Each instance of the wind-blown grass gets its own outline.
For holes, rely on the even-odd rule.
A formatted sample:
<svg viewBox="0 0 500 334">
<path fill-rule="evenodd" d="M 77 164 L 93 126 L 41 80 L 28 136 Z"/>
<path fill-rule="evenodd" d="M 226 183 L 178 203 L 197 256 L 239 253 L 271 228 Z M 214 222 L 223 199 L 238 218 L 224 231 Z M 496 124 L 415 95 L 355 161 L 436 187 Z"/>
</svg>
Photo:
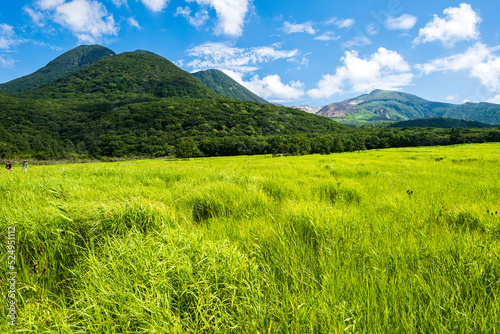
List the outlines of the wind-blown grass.
<svg viewBox="0 0 500 334">
<path fill-rule="evenodd" d="M 267 156 L 207 158 L 184 161 L 159 160 L 137 161 L 135 165 L 110 163 L 45 166 L 31 166 L 28 174 L 17 171 L 0 174 L 0 224 L 3 232 L 10 226 L 16 226 L 18 320 L 15 330 L 31 333 L 452 333 L 498 333 L 500 326 L 500 156 L 499 144 L 484 144 L 447 147 L 375 150 L 358 153 L 271 158 Z M 4 292 L 0 310 L 1 332 L 10 331 Z M 1 278 L 5 292 L 7 254 L 3 246 Z"/>
</svg>

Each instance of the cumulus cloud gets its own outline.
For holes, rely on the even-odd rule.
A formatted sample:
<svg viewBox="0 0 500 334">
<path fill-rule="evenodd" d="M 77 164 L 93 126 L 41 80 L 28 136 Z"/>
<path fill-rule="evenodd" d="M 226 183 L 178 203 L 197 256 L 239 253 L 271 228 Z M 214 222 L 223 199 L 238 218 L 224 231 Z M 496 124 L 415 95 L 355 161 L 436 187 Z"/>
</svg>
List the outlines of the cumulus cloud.
<svg viewBox="0 0 500 334">
<path fill-rule="evenodd" d="M 299 81 L 291 81 L 287 83 L 282 82 L 281 76 L 275 75 L 269 75 L 262 77 L 252 74 L 266 63 L 279 60 L 289 61 L 298 63 L 305 66 L 308 60 L 304 58 L 300 59 L 298 50 L 281 50 L 279 45 L 266 46 L 250 48 L 237 48 L 228 43 L 205 43 L 187 50 L 187 54 L 194 59 L 186 63 L 182 62 L 182 65 L 194 71 L 209 69 L 217 69 L 221 70 L 245 87 L 256 94 L 271 101 L 278 102 L 288 101 L 298 99 L 304 95 L 304 84 Z"/>
<path fill-rule="evenodd" d="M 360 58 L 356 51 L 346 51 L 344 56 L 340 59 L 343 65 L 337 68 L 335 74 L 327 74 L 317 83 L 317 88 L 309 90 L 308 93 L 312 98 L 328 98 L 335 94 L 342 93 L 346 91 L 355 92 L 367 92 L 378 88 L 383 89 L 398 90 L 405 86 L 410 85 L 413 77 L 410 67 L 403 57 L 396 52 L 381 47 L 367 59 Z"/>
<path fill-rule="evenodd" d="M 73 1 L 61 4 L 55 10 L 54 16 L 54 21 L 67 28 L 82 42 L 94 43 L 104 35 L 117 35 L 118 29 L 111 13 L 109 16 L 106 9 L 100 2 L 88 0 L 73 0 Z"/>
<path fill-rule="evenodd" d="M 189 2 L 195 2 L 201 5 L 205 5 L 213 8 L 216 12 L 218 20 L 218 24 L 216 30 L 215 29 L 216 34 L 223 34 L 231 36 L 241 36 L 243 32 L 244 19 L 249 9 L 249 0 L 186 0 Z"/>
<path fill-rule="evenodd" d="M 486 102 L 498 104 L 500 104 L 500 94 L 498 95 L 497 95 L 487 101 Z"/>
<path fill-rule="evenodd" d="M 238 72 L 224 70 L 225 75 L 226 74 L 243 86 L 259 96 L 274 102 L 280 102 L 293 101 L 301 98 L 305 94 L 304 85 L 301 81 L 291 81 L 288 83 L 283 83 L 279 75 L 275 74 L 266 76 L 260 79 L 258 75 L 254 75 L 250 80 L 246 81 L 243 78 L 243 74 Z"/>
<path fill-rule="evenodd" d="M 205 8 L 199 11 L 193 16 L 191 14 L 191 10 L 190 8 L 186 6 L 187 7 L 177 7 L 176 11 L 173 16 L 181 16 L 187 19 L 189 24 L 197 28 L 203 26 L 209 18 L 208 12 Z"/>
<path fill-rule="evenodd" d="M 40 26 L 44 25 L 44 19 L 50 20 L 69 30 L 78 38 L 79 42 L 95 43 L 96 41 L 101 40 L 104 36 L 117 35 L 118 29 L 112 14 L 108 14 L 106 8 L 102 3 L 92 0 L 74 0 L 66 2 L 66 0 L 39 0 L 35 2 L 35 9 L 27 7 L 24 10 L 31 18 L 36 25 Z"/>
<path fill-rule="evenodd" d="M 169 0 L 140 0 L 148 9 L 154 12 L 160 12 L 167 7 L 168 1 Z"/>
<path fill-rule="evenodd" d="M 436 72 L 441 72 L 465 70 L 471 69 L 475 65 L 480 63 L 490 56 L 493 49 L 488 48 L 484 43 L 477 43 L 476 44 L 463 53 L 436 59 L 424 64 L 417 64 L 415 67 L 423 73 L 427 75 Z"/>
<path fill-rule="evenodd" d="M 479 36 L 479 31 L 478 27 L 481 19 L 478 13 L 473 10 L 470 4 L 463 3 L 458 7 L 449 7 L 443 11 L 444 19 L 434 14 L 434 19 L 423 28 L 419 29 L 419 36 L 414 40 L 414 44 L 430 42 L 440 42 L 445 46 L 452 46 L 457 42 L 464 40 L 476 40 Z"/>
<path fill-rule="evenodd" d="M 492 92 L 496 92 L 500 93 L 500 57 L 495 54 L 496 51 L 500 50 L 500 46 L 490 48 L 485 44 L 478 42 L 463 53 L 457 54 L 447 57 L 436 59 L 424 64 L 419 64 L 415 66 L 418 70 L 427 75 L 436 72 L 459 71 L 468 71 L 470 77 L 477 78 L 486 88 Z"/>
<path fill-rule="evenodd" d="M 313 23 L 309 21 L 301 24 L 297 24 L 291 23 L 285 20 L 283 26 L 282 30 L 287 34 L 300 33 L 315 34 L 316 32 L 314 28 L 313 27 Z"/>
<path fill-rule="evenodd" d="M 281 59 L 293 59 L 299 54 L 298 50 L 281 50 L 275 45 L 270 46 L 256 47 L 247 49 L 234 47 L 227 43 L 216 43 L 208 42 L 187 50 L 188 55 L 195 58 L 185 65 L 193 70 L 201 70 L 215 68 L 223 70 L 229 70 L 244 73 L 251 72 L 257 70 L 260 64 Z"/>
<path fill-rule="evenodd" d="M 414 27 L 417 21 L 417 17 L 408 14 L 404 14 L 399 17 L 388 16 L 386 20 L 386 27 L 390 30 L 408 30 Z"/>
</svg>

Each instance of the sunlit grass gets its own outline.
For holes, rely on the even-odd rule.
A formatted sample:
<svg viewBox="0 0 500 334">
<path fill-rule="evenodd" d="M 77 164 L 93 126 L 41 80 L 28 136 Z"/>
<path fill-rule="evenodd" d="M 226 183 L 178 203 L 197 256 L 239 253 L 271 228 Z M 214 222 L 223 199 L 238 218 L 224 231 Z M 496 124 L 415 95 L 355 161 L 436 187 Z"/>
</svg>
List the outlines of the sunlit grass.
<svg viewBox="0 0 500 334">
<path fill-rule="evenodd" d="M 106 163 L 42 166 L 31 166 L 28 174 L 17 171 L 0 174 L 0 221 L 4 232 L 8 226 L 16 226 L 17 250 L 17 330 L 34 333 L 227 333 L 497 333 L 500 327 L 500 144 L 483 144 L 445 147 L 376 150 L 354 153 L 292 157 L 248 156 L 183 160 L 143 160 L 127 163 Z M 4 292 L 1 310 L 2 332 L 9 330 Z M 4 247 L 1 258 L 5 269 L 7 260 Z M 0 275 L 5 283 L 6 268 Z"/>
</svg>

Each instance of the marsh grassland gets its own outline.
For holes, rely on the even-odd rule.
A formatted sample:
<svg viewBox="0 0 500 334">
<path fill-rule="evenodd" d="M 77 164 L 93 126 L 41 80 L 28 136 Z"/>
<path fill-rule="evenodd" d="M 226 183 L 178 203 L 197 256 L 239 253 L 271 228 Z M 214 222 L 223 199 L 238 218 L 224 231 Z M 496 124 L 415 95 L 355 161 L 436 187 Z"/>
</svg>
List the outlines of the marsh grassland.
<svg viewBox="0 0 500 334">
<path fill-rule="evenodd" d="M 15 226 L 17 261 L 16 295 L 18 316 L 14 330 L 31 333 L 500 333 L 500 143 L 438 147 L 376 150 L 353 153 L 291 157 L 251 156 L 181 160 L 163 160 L 44 166 L 31 166 L 28 173 L 2 171 L 0 178 L 0 225 L 5 240 L 8 226 Z M 6 292 L 7 252 L 2 245 L 2 293 L 0 333 L 9 331 Z"/>
</svg>

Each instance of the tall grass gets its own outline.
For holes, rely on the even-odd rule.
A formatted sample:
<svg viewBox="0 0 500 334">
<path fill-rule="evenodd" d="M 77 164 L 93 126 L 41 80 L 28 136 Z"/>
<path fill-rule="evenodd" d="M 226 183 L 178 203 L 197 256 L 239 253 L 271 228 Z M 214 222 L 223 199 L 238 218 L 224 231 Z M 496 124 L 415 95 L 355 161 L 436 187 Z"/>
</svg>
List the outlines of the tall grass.
<svg viewBox="0 0 500 334">
<path fill-rule="evenodd" d="M 5 292 L 0 307 L 0 332 L 19 331 L 30 333 L 499 333 L 500 325 L 500 144 L 482 144 L 445 147 L 376 150 L 358 153 L 273 158 L 268 156 L 209 158 L 180 161 L 165 160 L 137 161 L 135 165 L 111 163 L 76 165 L 32 166 L 27 174 L 16 170 L 0 175 L 0 228 L 5 232 L 8 226 L 16 226 L 18 324 L 13 328 L 8 325 Z M 4 246 L 1 252 L 3 292 L 6 288 L 7 254 Z"/>
</svg>

